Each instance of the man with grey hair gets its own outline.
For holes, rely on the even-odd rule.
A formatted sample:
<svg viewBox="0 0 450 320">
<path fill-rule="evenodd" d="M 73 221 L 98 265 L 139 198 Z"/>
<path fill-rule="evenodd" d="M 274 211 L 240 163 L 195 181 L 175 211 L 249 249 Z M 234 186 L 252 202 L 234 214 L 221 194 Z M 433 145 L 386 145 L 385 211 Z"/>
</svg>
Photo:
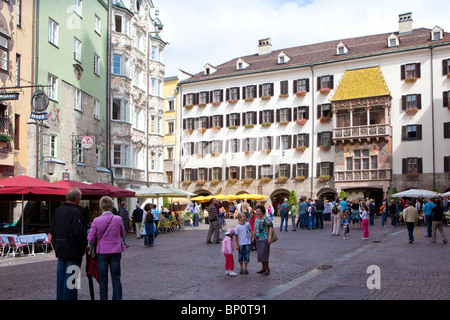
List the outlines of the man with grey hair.
<svg viewBox="0 0 450 320">
<path fill-rule="evenodd" d="M 58 258 L 57 271 L 57 289 L 56 287 L 57 300 L 77 300 L 77 289 L 68 287 L 67 282 L 68 278 L 72 275 L 74 271 L 67 272 L 75 266 L 80 267 L 88 244 L 87 239 L 87 224 L 82 215 L 82 207 L 79 205 L 81 200 L 81 191 L 77 188 L 73 188 L 66 193 L 66 202 L 55 211 L 52 222 L 50 234 L 51 234 L 56 256 Z"/>
<path fill-rule="evenodd" d="M 123 239 L 123 242 L 126 248 L 130 247 L 126 244 L 126 236 L 129 230 L 130 223 L 130 219 L 129 214 L 127 208 L 127 203 L 126 201 L 122 201 L 121 204 L 121 206 L 119 210 L 119 215 L 122 219 L 124 226 L 125 231 L 125 235 Z"/>
<path fill-rule="evenodd" d="M 207 236 L 206 242 L 207 244 L 212 243 L 211 239 L 213 234 L 214 234 L 214 242 L 216 243 L 220 243 L 219 234 L 220 227 L 219 224 L 219 216 L 218 211 L 216 206 L 217 200 L 216 198 L 213 198 L 210 204 L 207 209 L 208 213 L 209 223 L 210 224 Z"/>
</svg>

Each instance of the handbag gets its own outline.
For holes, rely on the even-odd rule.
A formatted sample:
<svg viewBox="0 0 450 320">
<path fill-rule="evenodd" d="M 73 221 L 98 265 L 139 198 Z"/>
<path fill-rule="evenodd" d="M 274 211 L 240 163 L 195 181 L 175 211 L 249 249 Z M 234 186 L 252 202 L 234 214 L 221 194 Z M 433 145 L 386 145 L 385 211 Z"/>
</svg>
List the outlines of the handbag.
<svg viewBox="0 0 450 320">
<path fill-rule="evenodd" d="M 87 259 L 87 275 L 89 276 L 93 276 L 98 282 L 98 265 L 97 261 L 96 244 L 93 244 L 89 243 L 90 247 L 90 251 L 88 256 Z M 113 216 L 102 234 L 96 242 L 98 243 L 101 239 L 107 230 L 114 216 Z"/>
<path fill-rule="evenodd" d="M 279 239 L 274 231 L 273 230 L 271 241 L 271 243 L 275 243 Z"/>
</svg>

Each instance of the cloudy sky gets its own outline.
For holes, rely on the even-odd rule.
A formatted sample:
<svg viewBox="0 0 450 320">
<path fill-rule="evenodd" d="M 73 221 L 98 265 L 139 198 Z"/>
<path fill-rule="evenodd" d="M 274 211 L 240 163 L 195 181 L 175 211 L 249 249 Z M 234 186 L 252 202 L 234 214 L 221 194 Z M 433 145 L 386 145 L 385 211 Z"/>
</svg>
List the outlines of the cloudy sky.
<svg viewBox="0 0 450 320">
<path fill-rule="evenodd" d="M 413 28 L 432 28 L 437 25 L 450 32 L 450 23 L 448 17 L 450 10 L 450 0 L 379 0 L 375 1 L 357 0 L 153 0 L 154 4 L 160 11 L 160 18 L 164 26 L 163 39 L 170 44 L 165 48 L 164 59 L 167 77 L 176 75 L 178 69 L 194 74 L 202 71 L 204 64 L 219 65 L 234 58 L 257 53 L 257 41 L 271 36 L 274 50 L 332 40 L 398 31 L 398 14 L 413 12 Z"/>
</svg>

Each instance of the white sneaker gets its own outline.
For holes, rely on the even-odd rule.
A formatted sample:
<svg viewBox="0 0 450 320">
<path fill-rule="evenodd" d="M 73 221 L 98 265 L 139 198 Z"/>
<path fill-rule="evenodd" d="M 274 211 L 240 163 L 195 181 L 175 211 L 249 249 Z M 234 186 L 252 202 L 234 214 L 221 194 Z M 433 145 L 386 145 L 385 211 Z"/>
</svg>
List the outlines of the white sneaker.
<svg viewBox="0 0 450 320">
<path fill-rule="evenodd" d="M 226 270 L 226 275 L 229 275 L 230 273 L 230 271 L 228 270 Z"/>
<path fill-rule="evenodd" d="M 230 271 L 229 274 L 231 276 L 237 276 L 237 273 L 236 273 L 232 271 Z"/>
</svg>

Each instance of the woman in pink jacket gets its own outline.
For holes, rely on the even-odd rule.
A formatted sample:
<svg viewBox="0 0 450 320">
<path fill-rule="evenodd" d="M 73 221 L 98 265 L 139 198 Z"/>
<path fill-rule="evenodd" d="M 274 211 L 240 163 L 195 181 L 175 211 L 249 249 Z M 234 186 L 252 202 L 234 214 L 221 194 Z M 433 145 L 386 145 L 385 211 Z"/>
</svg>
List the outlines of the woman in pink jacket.
<svg viewBox="0 0 450 320">
<path fill-rule="evenodd" d="M 105 196 L 100 199 L 100 208 L 103 214 L 93 220 L 88 236 L 88 241 L 96 245 L 100 293 L 100 300 L 108 300 L 108 265 L 111 273 L 113 291 L 112 300 L 122 300 L 121 272 L 120 268 L 121 252 L 126 251 L 122 239 L 125 235 L 124 225 L 120 216 L 115 216 L 111 211 L 114 206 L 114 201 L 109 197 Z"/>
</svg>

